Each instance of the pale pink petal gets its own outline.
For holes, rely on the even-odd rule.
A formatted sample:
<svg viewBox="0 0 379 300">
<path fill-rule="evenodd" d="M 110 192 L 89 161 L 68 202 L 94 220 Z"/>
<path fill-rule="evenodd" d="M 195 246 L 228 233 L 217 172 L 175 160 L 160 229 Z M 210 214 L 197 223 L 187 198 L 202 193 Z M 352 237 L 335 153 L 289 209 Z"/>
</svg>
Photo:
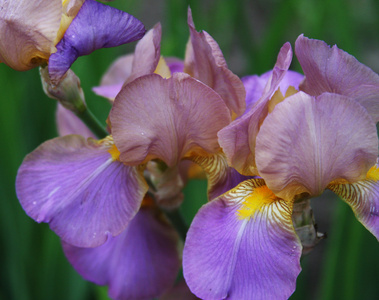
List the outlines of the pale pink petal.
<svg viewBox="0 0 379 300">
<path fill-rule="evenodd" d="M 114 238 L 110 236 L 105 244 L 94 248 L 78 248 L 63 242 L 63 248 L 68 259 L 77 271 L 86 279 L 101 285 L 109 285 L 109 294 L 112 299 L 150 300 L 162 294 L 173 286 L 180 266 L 179 257 L 177 248 L 178 236 L 174 229 L 163 220 L 151 209 L 142 208 L 122 233 Z"/>
<path fill-rule="evenodd" d="M 188 285 L 193 293 L 202 299 L 213 300 L 225 299 L 236 300 L 267 299 L 287 299 L 294 292 L 296 285 L 296 279 L 300 271 L 300 259 L 302 246 L 294 230 L 291 218 L 292 205 L 275 197 L 255 210 L 249 218 L 240 219 L 239 210 L 243 209 L 244 201 L 260 201 L 253 196 L 257 190 L 267 188 L 261 178 L 244 182 L 236 188 L 203 206 L 196 215 L 188 232 L 183 254 L 183 266 L 184 276 Z"/>
<path fill-rule="evenodd" d="M 291 200 L 294 195 L 305 192 L 314 196 L 320 194 L 332 180 L 343 179 L 352 182 L 364 179 L 368 170 L 376 161 L 378 153 L 378 142 L 375 125 L 371 118 L 363 107 L 352 99 L 336 94 L 327 93 L 320 95 L 317 99 L 300 91 L 277 105 L 273 111 L 266 118 L 257 137 L 256 162 L 260 174 L 265 180 L 269 188 L 280 197 Z"/>
<path fill-rule="evenodd" d="M 209 34 L 204 31 L 200 32 L 196 31 L 192 18 L 191 10 L 188 8 L 188 23 L 190 31 L 190 40 L 187 45 L 184 67 L 184 72 L 185 72 L 198 79 L 215 90 L 222 98 L 233 115 L 234 116 L 241 116 L 245 109 L 245 90 L 241 80 L 229 70 L 222 53 L 217 43 Z"/>
<path fill-rule="evenodd" d="M 375 122 L 379 122 L 379 107 L 378 103 L 379 93 L 379 75 L 366 66 L 360 63 L 355 57 L 340 49 L 335 44 L 331 49 L 324 41 L 309 39 L 300 34 L 295 44 L 296 55 L 301 65 L 306 77 L 305 82 L 301 85 L 301 89 L 311 95 L 316 96 L 324 92 L 336 93 L 350 97 L 357 101 L 364 107 L 365 107 Z"/>
<path fill-rule="evenodd" d="M 62 0 L 37 0 L 33 1 L 27 0 L 0 0 L 0 61 L 19 71 L 24 71 L 38 66 L 47 61 L 51 53 L 55 51 L 54 43 L 60 24 L 62 12 Z"/>
<path fill-rule="evenodd" d="M 106 241 L 108 234 L 113 236 L 118 235 L 135 215 L 147 190 L 147 185 L 138 169 L 124 165 L 119 161 L 114 159 L 111 152 L 112 145 L 108 143 L 100 144 L 77 135 L 70 135 L 50 140 L 44 143 L 26 157 L 18 171 L 16 182 L 16 192 L 22 206 L 28 215 L 38 222 L 45 222 L 50 224 L 51 229 L 57 233 L 65 242 L 81 247 L 91 247 L 100 245 Z"/>
<path fill-rule="evenodd" d="M 164 79 L 160 76 L 155 74 L 146 75 L 137 79 L 125 86 L 116 98 L 110 114 L 110 119 L 113 137 L 118 148 L 121 153 L 120 158 L 124 163 L 135 165 L 156 158 L 162 159 L 169 166 L 174 166 L 186 155 L 193 151 L 204 151 L 212 153 L 219 151 L 219 146 L 217 140 L 217 132 L 231 121 L 229 112 L 219 95 L 206 85 L 183 73 L 175 73 L 168 79 Z"/>
<path fill-rule="evenodd" d="M 242 174 L 251 176 L 258 175 L 255 160 L 255 144 L 260 125 L 268 113 L 268 102 L 275 91 L 277 90 L 291 63 L 292 57 L 292 50 L 290 44 L 286 43 L 281 48 L 275 65 L 270 78 L 267 83 L 263 91 L 263 95 L 252 108 L 241 117 L 234 121 L 228 126 L 220 131 L 218 134 L 220 144 L 227 157 L 229 164 Z"/>
</svg>

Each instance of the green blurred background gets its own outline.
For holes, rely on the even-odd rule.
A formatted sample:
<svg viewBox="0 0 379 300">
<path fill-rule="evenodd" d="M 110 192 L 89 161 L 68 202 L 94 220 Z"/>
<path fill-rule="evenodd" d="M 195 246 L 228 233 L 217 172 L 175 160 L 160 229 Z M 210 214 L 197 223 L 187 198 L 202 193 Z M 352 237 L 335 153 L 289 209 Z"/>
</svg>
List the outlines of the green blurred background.
<svg viewBox="0 0 379 300">
<path fill-rule="evenodd" d="M 303 33 L 308 37 L 322 39 L 347 51 L 378 73 L 379 69 L 379 0 L 287 0 L 259 0 L 255 1 L 241 0 L 195 0 L 191 1 L 175 0 L 117 0 L 109 5 L 131 13 L 142 21 L 148 29 L 158 22 L 162 22 L 163 32 L 162 55 L 183 58 L 188 35 L 186 20 L 188 4 L 192 9 L 194 21 L 198 30 L 203 29 L 212 35 L 218 42 L 232 71 L 238 75 L 259 74 L 272 68 L 278 51 L 284 42 L 289 41 L 293 44 L 299 34 Z M 56 103 L 43 94 L 37 69 L 22 73 L 12 70 L 4 65 L 0 65 L 1 100 L 0 105 L 0 136 L 2 141 L 0 149 L 0 256 L 1 260 L 0 299 L 20 300 L 77 299 L 108 299 L 105 288 L 100 288 L 83 280 L 72 268 L 63 255 L 59 240 L 46 224 L 37 224 L 24 213 L 16 198 L 14 184 L 17 170 L 24 157 L 41 143 L 57 135 L 54 117 Z M 379 245 L 376 239 L 357 222 L 349 208 L 334 196 L 327 195 L 312 202 L 320 231 L 328 233 L 328 238 L 320 243 L 310 254 L 302 259 L 303 270 L 298 278 L 296 291 L 290 299 L 379 299 Z M 110 108 L 107 102 L 93 93 L 91 87 L 96 86 L 105 70 L 116 57 L 133 51 L 135 44 L 110 49 L 99 50 L 87 57 L 79 58 L 72 68 L 81 79 L 89 108 L 104 122 Z M 187 186 L 183 209 L 189 222 L 201 204 L 205 202 L 206 182 L 194 181 Z M 301 71 L 295 58 L 292 69 Z"/>
</svg>

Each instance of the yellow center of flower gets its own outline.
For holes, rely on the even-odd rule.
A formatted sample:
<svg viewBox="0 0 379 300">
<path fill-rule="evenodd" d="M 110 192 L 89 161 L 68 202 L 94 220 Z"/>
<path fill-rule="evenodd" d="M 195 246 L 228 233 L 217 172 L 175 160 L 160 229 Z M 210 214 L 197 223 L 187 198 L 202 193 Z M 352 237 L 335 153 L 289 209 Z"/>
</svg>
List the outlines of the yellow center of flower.
<svg viewBox="0 0 379 300">
<path fill-rule="evenodd" d="M 379 180 L 379 167 L 378 165 L 374 165 L 368 172 L 367 175 L 367 179 L 377 181 Z"/>
<path fill-rule="evenodd" d="M 120 152 L 114 143 L 111 148 L 107 151 L 111 154 L 113 160 L 119 160 Z"/>
<path fill-rule="evenodd" d="M 266 186 L 261 186 L 256 188 L 255 188 L 253 192 L 248 196 L 244 200 L 241 208 L 237 211 L 237 215 L 240 220 L 249 219 L 254 216 L 255 212 L 261 211 L 264 206 L 273 202 L 277 200 L 277 198 L 271 190 Z"/>
<path fill-rule="evenodd" d="M 293 95 L 297 93 L 298 91 L 293 86 L 289 86 L 284 96 L 283 95 L 279 87 L 276 91 L 271 98 L 268 103 L 268 112 L 271 113 L 274 109 L 277 104 L 281 102 L 288 97 Z"/>
</svg>

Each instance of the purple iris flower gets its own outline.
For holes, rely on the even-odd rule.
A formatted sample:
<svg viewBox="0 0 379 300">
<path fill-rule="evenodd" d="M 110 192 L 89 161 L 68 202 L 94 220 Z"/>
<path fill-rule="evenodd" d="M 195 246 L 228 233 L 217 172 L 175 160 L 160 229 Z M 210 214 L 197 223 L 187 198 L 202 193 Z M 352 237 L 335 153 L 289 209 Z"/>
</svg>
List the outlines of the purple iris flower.
<svg viewBox="0 0 379 300">
<path fill-rule="evenodd" d="M 322 193 L 326 189 L 332 190 L 351 206 L 358 220 L 379 239 L 379 186 L 378 141 L 375 124 L 378 120 L 378 98 L 379 76 L 345 52 L 335 46 L 331 48 L 321 41 L 313 40 L 300 36 L 296 42 L 296 52 L 306 77 L 299 85 L 299 76 L 290 74 L 288 84 L 284 83 L 285 95 L 278 89 L 285 77 L 292 58 L 291 47 L 287 42 L 279 52 L 277 61 L 260 96 L 246 113 L 219 132 L 219 141 L 231 165 L 245 175 L 260 176 L 246 181 L 203 206 L 195 217 L 187 235 L 183 256 L 184 277 L 193 293 L 203 299 L 286 299 L 295 291 L 296 279 L 300 271 L 300 257 L 302 253 L 302 243 L 295 230 L 293 218 L 294 206 Z M 299 91 L 287 85 L 299 86 Z"/>
<path fill-rule="evenodd" d="M 53 83 L 57 83 L 64 75 L 74 61 L 80 56 L 89 54 L 97 49 L 117 46 L 140 39 L 145 34 L 145 29 L 142 23 L 131 15 L 93 0 L 79 0 L 63 1 L 59 0 L 17 1 L 8 1 L 0 0 L 0 9 L 0 60 L 15 69 L 21 71 L 30 69 L 34 67 L 48 63 L 50 76 Z"/>
</svg>

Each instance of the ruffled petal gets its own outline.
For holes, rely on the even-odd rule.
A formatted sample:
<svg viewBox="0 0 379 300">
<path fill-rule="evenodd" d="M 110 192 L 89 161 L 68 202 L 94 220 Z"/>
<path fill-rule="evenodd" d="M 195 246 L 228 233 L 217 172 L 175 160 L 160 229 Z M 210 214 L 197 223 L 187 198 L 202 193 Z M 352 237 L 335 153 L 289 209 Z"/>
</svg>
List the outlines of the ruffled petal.
<svg viewBox="0 0 379 300">
<path fill-rule="evenodd" d="M 121 153 L 120 158 L 124 163 L 135 165 L 157 158 L 161 159 L 170 167 L 175 165 L 186 155 L 193 151 L 205 151 L 213 154 L 219 150 L 217 138 L 217 132 L 231 122 L 229 112 L 219 95 L 207 86 L 183 73 L 175 73 L 168 79 L 164 79 L 160 76 L 155 74 L 146 75 L 137 79 L 125 86 L 116 98 L 110 114 L 110 120 L 115 143 Z"/>
<path fill-rule="evenodd" d="M 359 221 L 379 240 L 379 165 L 377 164 L 369 170 L 369 175 L 365 180 L 359 181 L 353 184 L 331 184 L 327 187 L 334 192 L 346 202 L 350 205 Z"/>
<path fill-rule="evenodd" d="M 60 136 L 63 136 L 73 134 L 77 134 L 87 138 L 88 137 L 97 138 L 80 119 L 71 111 L 65 108 L 58 102 L 56 113 L 56 117 L 57 129 Z"/>
<path fill-rule="evenodd" d="M 309 39 L 300 34 L 297 40 L 295 46 L 296 55 L 303 69 L 306 79 L 300 88 L 309 94 L 315 96 L 319 95 L 324 92 L 329 92 L 344 95 L 352 98 L 357 101 L 364 107 L 365 107 L 375 122 L 379 122 L 379 107 L 378 103 L 379 91 L 379 75 L 366 66 L 360 63 L 355 57 L 340 49 L 335 45 L 331 48 L 324 41 Z"/>
<path fill-rule="evenodd" d="M 159 296 L 173 286 L 180 266 L 179 257 L 177 249 L 178 236 L 173 228 L 163 221 L 150 209 L 141 209 L 122 233 L 116 237 L 109 237 L 106 243 L 98 247 L 92 248 L 78 248 L 63 242 L 64 252 L 70 262 L 78 272 L 87 280 L 95 282 L 96 284 L 109 286 L 109 294 L 112 299 L 149 300 Z"/>
<path fill-rule="evenodd" d="M 49 223 L 52 230 L 56 232 L 65 242 L 81 247 L 90 247 L 97 246 L 105 242 L 108 234 L 114 236 L 120 233 L 134 216 L 138 210 L 143 197 L 147 190 L 147 185 L 139 171 L 135 168 L 126 166 L 119 161 L 114 159 L 111 144 L 86 141 L 82 136 L 70 135 L 51 140 L 44 143 L 25 158 L 18 172 L 16 183 L 17 196 L 26 213 L 36 221 Z"/>
<path fill-rule="evenodd" d="M 245 90 L 241 80 L 229 70 L 222 53 L 216 41 L 205 31 L 197 32 L 194 25 L 190 8 L 188 10 L 188 22 L 190 33 L 190 40 L 187 45 L 184 66 L 184 72 L 198 79 L 215 90 L 222 98 L 233 116 L 241 116 L 245 109 Z"/>
<path fill-rule="evenodd" d="M 62 0 L 38 0 L 32 1 L 28 0 L 10 1 L 1 0 L 0 3 L 0 60 L 12 68 L 19 71 L 25 71 L 40 65 L 48 60 L 49 56 L 55 50 L 54 43 L 60 24 L 62 9 Z"/>
<path fill-rule="evenodd" d="M 255 162 L 255 149 L 256 137 L 258 133 L 260 125 L 268 113 L 268 103 L 270 98 L 277 89 L 281 81 L 285 75 L 291 63 L 292 57 L 292 50 L 290 44 L 286 42 L 280 50 L 278 57 L 270 78 L 263 91 L 263 95 L 251 109 L 241 117 L 222 130 L 218 134 L 219 138 L 219 142 L 223 150 L 227 157 L 229 164 L 242 174 L 251 176 L 258 175 Z"/>
<path fill-rule="evenodd" d="M 304 192 L 314 196 L 321 194 L 330 182 L 339 179 L 344 179 L 351 183 L 365 178 L 367 172 L 376 161 L 378 153 L 378 142 L 375 125 L 365 109 L 355 101 L 341 95 L 325 93 L 316 98 L 310 96 L 300 91 L 277 105 L 273 111 L 266 118 L 257 137 L 256 156 L 256 162 L 260 174 L 265 180 L 269 188 L 280 197 L 291 200 L 293 196 Z"/>
<path fill-rule="evenodd" d="M 271 70 L 259 76 L 257 75 L 246 76 L 242 78 L 242 81 L 246 90 L 246 109 L 245 113 L 249 112 L 254 104 L 258 101 L 263 94 L 264 89 L 267 82 L 270 78 L 273 71 Z M 281 81 L 279 85 L 280 90 L 284 96 L 289 86 L 293 87 L 297 90 L 299 89 L 299 85 L 304 78 L 303 75 L 294 71 L 288 70 L 285 74 Z"/>
<path fill-rule="evenodd" d="M 229 299 L 233 300 L 270 299 L 287 299 L 295 289 L 296 279 L 300 271 L 301 244 L 294 231 L 291 218 L 291 204 L 275 197 L 267 188 L 262 179 L 254 179 L 244 182 L 229 192 L 203 206 L 195 217 L 187 235 L 183 256 L 183 264 L 184 276 L 189 287 L 194 294 L 203 299 Z M 242 213 L 250 210 L 250 217 L 241 218 Z"/>
<path fill-rule="evenodd" d="M 83 4 L 78 13 L 68 28 L 63 38 L 56 46 L 57 52 L 51 55 L 49 61 L 49 71 L 52 82 L 56 83 L 60 80 L 76 59 L 80 56 L 87 55 L 98 49 L 102 48 L 113 47 L 138 40 L 144 35 L 145 29 L 142 23 L 134 17 L 124 12 L 98 2 L 91 0 L 86 0 Z"/>
</svg>

